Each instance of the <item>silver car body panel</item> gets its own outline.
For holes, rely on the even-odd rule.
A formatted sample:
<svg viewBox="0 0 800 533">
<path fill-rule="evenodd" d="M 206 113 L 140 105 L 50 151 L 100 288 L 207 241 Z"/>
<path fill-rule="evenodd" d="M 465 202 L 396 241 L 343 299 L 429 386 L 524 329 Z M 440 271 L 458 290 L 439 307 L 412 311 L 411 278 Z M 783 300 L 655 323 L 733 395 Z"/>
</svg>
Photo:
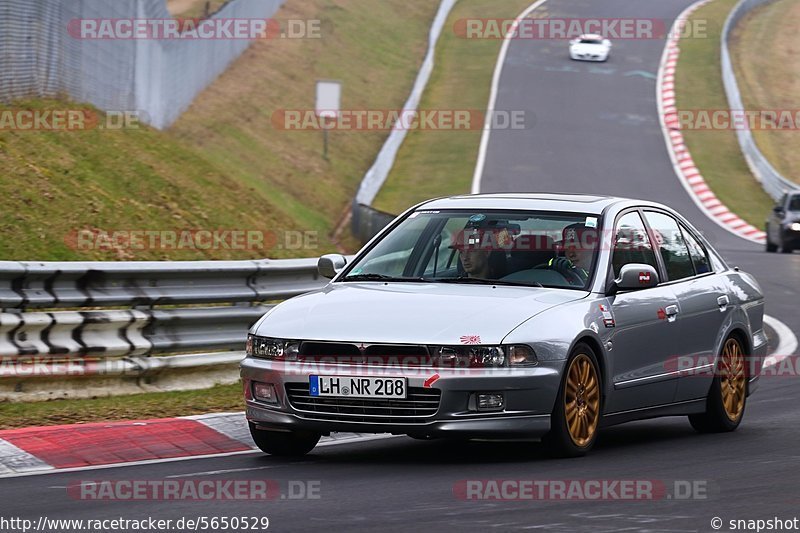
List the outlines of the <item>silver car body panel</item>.
<svg viewBox="0 0 800 533">
<path fill-rule="evenodd" d="M 250 329 L 254 335 L 287 339 L 363 343 L 436 345 L 457 344 L 463 335 L 478 335 L 482 344 L 527 344 L 535 350 L 539 363 L 535 367 L 480 369 L 417 368 L 350 364 L 284 363 L 248 357 L 242 364 L 248 419 L 260 427 L 274 429 L 306 429 L 323 432 L 338 431 L 386 432 L 431 435 L 447 434 L 540 436 L 547 432 L 566 360 L 577 341 L 589 343 L 599 359 L 604 386 L 603 425 L 654 416 L 688 414 L 703 411 L 717 357 L 727 336 L 738 333 L 753 358 L 748 394 L 753 392 L 767 346 L 763 323 L 764 297 L 754 277 L 729 267 L 702 236 L 681 215 L 658 203 L 598 196 L 547 194 L 487 194 L 443 198 L 421 203 L 405 212 L 374 238 L 356 255 L 355 262 L 412 211 L 476 210 L 526 210 L 585 213 L 599 216 L 601 233 L 598 266 L 587 291 L 547 288 L 427 283 L 338 282 L 344 271 L 324 288 L 279 304 Z M 656 287 L 607 295 L 609 288 L 612 230 L 618 215 L 632 209 L 654 209 L 666 212 L 688 227 L 708 251 L 715 271 L 684 280 L 662 283 Z M 408 385 L 424 399 L 429 390 L 440 396 L 436 410 L 421 417 L 336 415 L 303 409 L 302 388 L 308 386 L 310 375 L 378 375 L 408 378 Z M 477 412 L 472 404 L 476 392 L 500 391 L 505 395 L 505 406 L 501 412 Z M 271 406 L 255 401 L 248 390 L 253 381 L 275 384 L 279 402 Z M 672 305 L 679 313 L 666 320 L 662 311 Z M 434 400 L 419 399 L 420 406 Z"/>
</svg>

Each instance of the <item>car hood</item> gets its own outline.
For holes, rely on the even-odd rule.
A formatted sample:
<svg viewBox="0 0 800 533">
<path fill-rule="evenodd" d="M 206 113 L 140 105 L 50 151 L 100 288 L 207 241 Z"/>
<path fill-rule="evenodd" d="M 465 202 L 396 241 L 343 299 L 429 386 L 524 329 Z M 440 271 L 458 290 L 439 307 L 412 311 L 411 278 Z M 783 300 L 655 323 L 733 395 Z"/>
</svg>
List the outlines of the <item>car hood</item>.
<svg viewBox="0 0 800 533">
<path fill-rule="evenodd" d="M 348 283 L 331 283 L 323 289 L 294 298 L 279 304 L 259 321 L 251 331 L 257 335 L 281 338 L 378 343 L 455 344 L 468 342 L 486 344 L 500 343 L 506 335 L 524 321 L 552 307 L 586 297 L 588 292 L 575 290 L 526 287 L 425 283 Z"/>
</svg>

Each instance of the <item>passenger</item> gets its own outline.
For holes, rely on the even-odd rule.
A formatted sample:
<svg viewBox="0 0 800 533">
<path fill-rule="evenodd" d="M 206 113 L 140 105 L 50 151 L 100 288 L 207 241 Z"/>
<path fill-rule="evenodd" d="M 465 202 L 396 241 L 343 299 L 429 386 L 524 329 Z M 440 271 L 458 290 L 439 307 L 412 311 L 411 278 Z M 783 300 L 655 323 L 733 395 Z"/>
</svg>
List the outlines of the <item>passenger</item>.
<svg viewBox="0 0 800 533">
<path fill-rule="evenodd" d="M 565 227 L 562 233 L 562 244 L 566 256 L 552 259 L 548 264 L 549 268 L 558 272 L 572 285 L 584 286 L 588 281 L 591 265 L 598 243 L 598 231 L 579 223 Z"/>
</svg>

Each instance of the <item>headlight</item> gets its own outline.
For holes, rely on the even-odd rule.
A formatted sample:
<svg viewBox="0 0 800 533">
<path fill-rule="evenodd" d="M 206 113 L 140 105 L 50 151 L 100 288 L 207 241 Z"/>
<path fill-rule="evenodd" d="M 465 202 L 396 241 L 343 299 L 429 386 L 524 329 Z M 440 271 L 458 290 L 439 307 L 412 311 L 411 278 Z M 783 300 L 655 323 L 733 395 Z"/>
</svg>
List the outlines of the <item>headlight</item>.
<svg viewBox="0 0 800 533">
<path fill-rule="evenodd" d="M 795 222 L 790 225 L 790 229 L 793 231 L 796 231 L 800 232 L 800 222 Z"/>
<path fill-rule="evenodd" d="M 249 333 L 246 344 L 246 352 L 247 356 L 266 359 L 290 361 L 296 361 L 299 352 L 300 342 L 296 341 L 264 337 L 256 336 Z"/>
<path fill-rule="evenodd" d="M 532 366 L 538 363 L 535 354 L 531 348 L 525 345 L 511 345 L 509 346 L 430 346 L 429 350 L 433 357 L 433 366 L 453 368 L 491 368 L 515 366 Z"/>
</svg>

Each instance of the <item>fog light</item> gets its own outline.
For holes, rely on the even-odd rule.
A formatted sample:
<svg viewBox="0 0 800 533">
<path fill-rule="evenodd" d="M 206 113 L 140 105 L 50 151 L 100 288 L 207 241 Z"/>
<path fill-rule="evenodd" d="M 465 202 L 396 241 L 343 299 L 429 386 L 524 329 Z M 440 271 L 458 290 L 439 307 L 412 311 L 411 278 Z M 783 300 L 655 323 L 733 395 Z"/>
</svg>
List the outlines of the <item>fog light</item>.
<svg viewBox="0 0 800 533">
<path fill-rule="evenodd" d="M 502 410 L 504 406 L 504 398 L 502 393 L 481 393 L 477 395 L 477 406 L 479 411 L 491 411 Z"/>
<path fill-rule="evenodd" d="M 278 403 L 276 392 L 273 384 L 269 384 L 257 382 L 253 382 L 253 395 L 256 400 L 262 402 L 276 404 Z"/>
</svg>

